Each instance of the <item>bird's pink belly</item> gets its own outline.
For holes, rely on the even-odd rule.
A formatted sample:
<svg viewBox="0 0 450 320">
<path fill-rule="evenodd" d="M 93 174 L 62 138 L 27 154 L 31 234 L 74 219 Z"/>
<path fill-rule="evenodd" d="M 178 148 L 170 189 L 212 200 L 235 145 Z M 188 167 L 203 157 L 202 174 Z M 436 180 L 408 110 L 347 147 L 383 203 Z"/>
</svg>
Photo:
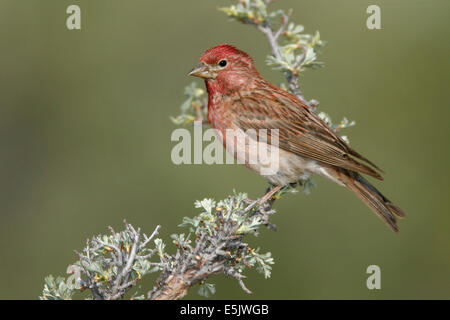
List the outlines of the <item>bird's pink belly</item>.
<svg viewBox="0 0 450 320">
<path fill-rule="evenodd" d="M 265 177 L 272 183 L 278 185 L 284 185 L 308 178 L 316 167 L 316 161 L 303 158 L 290 152 L 285 151 L 271 144 L 267 144 L 264 140 L 258 141 L 248 134 L 239 129 L 217 130 L 216 128 L 216 133 L 226 149 L 236 160 L 238 164 L 243 164 L 248 168 L 258 174 Z"/>
</svg>

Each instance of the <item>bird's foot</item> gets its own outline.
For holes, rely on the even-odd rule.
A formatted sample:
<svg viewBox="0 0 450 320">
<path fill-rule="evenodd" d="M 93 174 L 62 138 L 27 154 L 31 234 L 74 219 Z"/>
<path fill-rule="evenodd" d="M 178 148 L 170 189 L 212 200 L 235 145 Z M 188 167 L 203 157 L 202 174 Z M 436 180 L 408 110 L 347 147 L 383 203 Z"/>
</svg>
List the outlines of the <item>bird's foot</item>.
<svg viewBox="0 0 450 320">
<path fill-rule="evenodd" d="M 263 197 L 259 199 L 258 204 L 261 206 L 265 203 L 269 202 L 271 205 L 272 198 L 275 193 L 279 191 L 282 187 L 283 186 L 277 185 L 268 191 Z"/>
</svg>

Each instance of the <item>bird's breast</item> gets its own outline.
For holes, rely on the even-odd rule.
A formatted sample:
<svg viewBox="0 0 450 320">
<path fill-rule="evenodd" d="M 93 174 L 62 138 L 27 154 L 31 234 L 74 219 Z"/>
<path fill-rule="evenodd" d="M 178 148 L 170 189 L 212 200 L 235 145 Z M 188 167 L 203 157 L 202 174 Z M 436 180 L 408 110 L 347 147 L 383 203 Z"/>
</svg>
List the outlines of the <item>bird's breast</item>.
<svg viewBox="0 0 450 320">
<path fill-rule="evenodd" d="M 231 128 L 232 124 L 232 115 L 230 110 L 232 98 L 228 95 L 216 93 L 218 94 L 210 95 L 208 105 L 208 121 L 212 128 L 221 130 Z"/>
</svg>

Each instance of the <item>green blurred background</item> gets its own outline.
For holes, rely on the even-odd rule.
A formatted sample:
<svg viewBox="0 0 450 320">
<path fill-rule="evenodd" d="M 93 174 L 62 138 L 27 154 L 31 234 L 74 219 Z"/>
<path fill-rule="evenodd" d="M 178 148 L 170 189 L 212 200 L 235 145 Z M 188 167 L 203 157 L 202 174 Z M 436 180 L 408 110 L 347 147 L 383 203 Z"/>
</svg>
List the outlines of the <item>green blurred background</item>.
<svg viewBox="0 0 450 320">
<path fill-rule="evenodd" d="M 264 61 L 269 49 L 264 37 L 252 27 L 229 21 L 216 7 L 231 3 L 227 1 L 99 0 L 94 1 L 46 0 L 0 0 L 0 276 L 0 298 L 36 299 L 41 292 L 45 275 L 64 275 L 67 265 L 75 260 L 74 249 L 80 250 L 91 235 L 107 232 L 108 224 L 121 230 L 123 218 L 150 233 L 156 224 L 162 224 L 161 237 L 170 243 L 169 235 L 181 231 L 177 226 L 183 217 L 198 214 L 192 202 L 205 197 L 224 198 L 235 189 L 256 197 L 263 193 L 267 181 L 241 166 L 173 165 L 170 159 L 172 124 L 168 116 L 178 115 L 184 87 L 192 81 L 187 75 L 205 49 L 224 42 L 231 43 L 250 53 L 264 77 L 276 83 L 281 82 L 282 76 L 266 67 Z M 356 120 L 357 126 L 344 131 L 356 149 L 387 171 L 384 183 L 374 183 L 407 213 L 407 219 L 400 222 L 400 235 L 395 235 L 349 191 L 317 177 L 318 186 L 308 197 L 302 193 L 286 196 L 275 205 L 278 212 L 271 221 L 279 227 L 277 232 L 265 230 L 250 242 L 272 252 L 276 262 L 271 279 L 267 280 L 253 270 L 248 271 L 247 286 L 255 292 L 252 296 L 245 295 L 235 280 L 219 276 L 209 280 L 217 285 L 216 298 L 325 299 L 387 299 L 450 298 L 449 131 L 449 0 L 427 0 L 367 1 L 359 0 L 279 0 L 273 7 L 294 8 L 293 21 L 303 24 L 307 33 L 318 30 L 328 43 L 319 59 L 327 64 L 325 68 L 304 73 L 301 82 L 305 96 L 320 100 L 320 107 L 338 121 L 344 116 Z M 69 4 L 79 4 L 82 11 L 82 31 L 68 31 L 65 26 L 66 9 Z M 380 265 L 382 273 L 382 290 L 369 291 L 366 287 L 366 267 L 372 264 Z M 366 7 L 371 4 L 381 5 L 382 30 L 366 30 Z M 154 277 L 141 283 L 144 289 L 152 288 Z M 197 289 L 192 289 L 187 298 L 198 298 Z"/>
</svg>

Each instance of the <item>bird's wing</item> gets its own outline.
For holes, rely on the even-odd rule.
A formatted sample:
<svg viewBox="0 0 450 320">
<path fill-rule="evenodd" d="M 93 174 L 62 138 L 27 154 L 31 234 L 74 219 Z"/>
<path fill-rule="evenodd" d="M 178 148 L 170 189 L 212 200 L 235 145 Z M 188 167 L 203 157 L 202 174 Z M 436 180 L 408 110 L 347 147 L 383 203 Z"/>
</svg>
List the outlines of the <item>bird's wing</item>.
<svg viewBox="0 0 450 320">
<path fill-rule="evenodd" d="M 383 181 L 382 176 L 375 170 L 369 166 L 358 161 L 356 159 L 362 160 L 381 171 L 378 167 L 349 147 L 347 143 L 327 126 L 319 117 L 293 95 L 269 83 L 264 83 L 264 85 L 254 89 L 245 94 L 236 95 L 230 105 L 230 110 L 233 114 L 232 118 L 233 124 L 243 130 L 255 129 L 257 133 L 259 129 L 267 129 L 267 135 L 270 136 L 270 129 L 278 129 L 279 147 L 284 150 L 324 163 L 372 176 Z"/>
</svg>

